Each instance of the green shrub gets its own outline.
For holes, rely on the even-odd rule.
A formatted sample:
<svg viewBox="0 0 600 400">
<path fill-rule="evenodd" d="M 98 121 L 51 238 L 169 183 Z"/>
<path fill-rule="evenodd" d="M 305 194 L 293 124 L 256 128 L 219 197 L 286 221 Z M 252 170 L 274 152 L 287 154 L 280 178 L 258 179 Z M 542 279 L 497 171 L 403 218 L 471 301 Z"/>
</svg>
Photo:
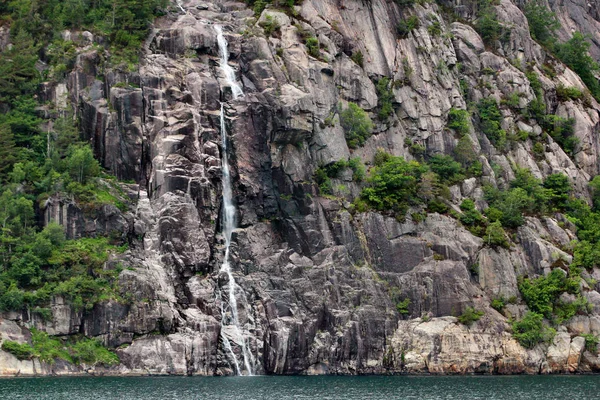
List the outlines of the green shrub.
<svg viewBox="0 0 600 400">
<path fill-rule="evenodd" d="M 579 143 L 579 139 L 574 134 L 574 128 L 575 120 L 572 118 L 565 119 L 556 115 L 546 115 L 542 122 L 542 126 L 547 132 L 563 149 L 568 155 L 573 155 L 577 146 Z"/>
<path fill-rule="evenodd" d="M 512 323 L 513 337 L 524 347 L 530 349 L 534 347 L 539 343 L 544 342 L 551 342 L 556 332 L 554 329 L 545 326 L 543 322 L 543 315 L 533 312 L 528 312 L 520 321 L 516 321 Z"/>
<path fill-rule="evenodd" d="M 492 300 L 491 305 L 491 307 L 498 311 L 498 312 L 502 312 L 506 305 L 505 303 L 505 299 L 503 297 L 499 297 Z"/>
<path fill-rule="evenodd" d="M 510 248 L 510 243 L 507 239 L 506 233 L 505 232 L 500 221 L 496 221 L 489 224 L 486 229 L 484 238 L 486 243 L 491 246 L 498 246 L 506 248 Z"/>
<path fill-rule="evenodd" d="M 598 352 L 598 343 L 600 343 L 600 341 L 598 337 L 590 333 L 591 334 L 584 334 L 580 335 L 585 339 L 585 349 L 591 353 L 593 354 L 597 354 Z"/>
<path fill-rule="evenodd" d="M 429 34 L 434 37 L 441 35 L 442 30 L 441 25 L 439 21 L 436 21 L 429 25 L 427 29 Z"/>
<path fill-rule="evenodd" d="M 378 116 L 380 120 L 384 121 L 388 119 L 394 111 L 392 103 L 394 99 L 394 95 L 391 86 L 391 82 L 389 78 L 385 77 L 377 81 L 376 88 L 378 96 L 378 105 L 379 109 Z"/>
<path fill-rule="evenodd" d="M 557 49 L 556 53 L 559 59 L 580 76 L 582 80 L 596 99 L 600 99 L 600 84 L 596 78 L 595 73 L 600 67 L 596 61 L 590 56 L 588 52 L 590 44 L 582 33 L 578 32 L 574 32 L 572 38 L 567 42 L 561 45 L 557 45 Z"/>
<path fill-rule="evenodd" d="M 447 155 L 441 155 L 437 154 L 429 159 L 428 164 L 432 171 L 436 173 L 442 181 L 446 182 L 450 185 L 460 182 L 465 178 L 465 172 L 461 164 L 457 162 L 451 157 Z"/>
<path fill-rule="evenodd" d="M 320 47 L 319 40 L 314 36 L 310 36 L 306 38 L 305 43 L 309 55 L 315 58 L 320 58 L 321 54 L 320 51 Z"/>
<path fill-rule="evenodd" d="M 547 46 L 551 46 L 554 41 L 554 33 L 560 26 L 555 14 L 548 9 L 544 2 L 540 0 L 533 0 L 525 3 L 524 13 L 528 21 L 530 31 L 532 38 Z"/>
<path fill-rule="evenodd" d="M 479 320 L 484 314 L 484 312 L 479 310 L 477 310 L 472 307 L 466 307 L 462 314 L 458 317 L 458 321 L 463 324 L 469 326 L 470 326 L 475 322 Z"/>
<path fill-rule="evenodd" d="M 349 168 L 351 168 L 353 172 L 353 181 L 358 182 L 362 182 L 365 178 L 366 174 L 366 170 L 364 165 L 359 157 L 349 158 L 348 164 Z"/>
<path fill-rule="evenodd" d="M 596 175 L 588 184 L 592 198 L 594 210 L 599 212 L 600 208 L 600 175 Z"/>
<path fill-rule="evenodd" d="M 583 99 L 584 95 L 582 91 L 575 87 L 566 87 L 560 83 L 556 88 L 557 98 L 558 96 L 559 101 L 578 100 Z"/>
<path fill-rule="evenodd" d="M 415 29 L 419 28 L 420 24 L 419 18 L 415 15 L 411 15 L 408 19 L 400 21 L 397 26 L 397 32 L 400 38 L 405 38 L 409 36 L 407 35 Z"/>
<path fill-rule="evenodd" d="M 499 39 L 502 34 L 503 34 L 504 30 L 497 18 L 497 14 L 492 4 L 493 0 L 484 0 L 480 2 L 480 7 L 477 20 L 475 22 L 475 28 L 482 38 L 485 44 L 489 46 Z"/>
<path fill-rule="evenodd" d="M 29 344 L 25 343 L 20 343 L 8 340 L 4 340 L 1 347 L 3 350 L 14 355 L 17 359 L 21 360 L 25 360 L 30 359 L 35 355 L 35 351 Z"/>
<path fill-rule="evenodd" d="M 574 294 L 579 292 L 579 277 L 573 278 L 566 277 L 564 272 L 559 268 L 555 268 L 551 273 L 546 276 L 541 276 L 535 279 L 520 279 L 518 286 L 523 298 L 530 310 L 551 319 L 558 302 L 560 295 L 565 292 Z"/>
<path fill-rule="evenodd" d="M 356 104 L 354 103 L 348 103 L 348 107 L 340 113 L 340 122 L 345 131 L 345 135 L 348 146 L 353 149 L 363 145 L 366 140 L 370 137 L 373 129 L 373 124 L 367 113 Z"/>
<path fill-rule="evenodd" d="M 547 205 L 553 210 L 564 210 L 569 199 L 572 188 L 569 180 L 567 176 L 561 173 L 549 175 L 543 182 L 543 186 L 546 190 L 545 195 Z"/>
<path fill-rule="evenodd" d="M 502 115 L 495 100 L 492 98 L 485 98 L 480 101 L 477 106 L 479 114 L 481 130 L 488 138 L 492 144 L 500 149 L 504 148 L 506 141 L 506 133 L 501 127 Z"/>
<path fill-rule="evenodd" d="M 448 121 L 447 128 L 452 129 L 461 136 L 468 135 L 470 131 L 470 113 L 466 110 L 451 108 L 448 114 Z"/>
<path fill-rule="evenodd" d="M 76 342 L 70 348 L 74 362 L 78 364 L 84 364 L 93 366 L 100 364 L 107 366 L 119 364 L 119 359 L 117 355 L 106 348 L 98 341 L 94 339 L 88 339 L 86 338 Z"/>
<path fill-rule="evenodd" d="M 264 22 L 261 23 L 261 27 L 262 26 L 264 31 L 267 36 L 270 36 L 281 28 L 277 20 L 273 18 L 274 17 L 270 15 L 266 15 Z"/>
<path fill-rule="evenodd" d="M 362 68 L 363 66 L 364 68 L 364 57 L 362 51 L 358 50 L 359 51 L 354 52 L 350 58 L 358 65 Z"/>
<path fill-rule="evenodd" d="M 411 304 L 410 298 L 406 298 L 400 302 L 396 303 L 396 308 L 399 313 L 404 316 L 409 315 L 409 308 L 410 302 Z"/>
<path fill-rule="evenodd" d="M 391 210 L 395 211 L 403 215 L 410 204 L 421 204 L 420 191 L 420 183 L 422 175 L 427 172 L 427 168 L 415 161 L 408 162 L 401 157 L 390 156 L 387 160 L 380 165 L 373 168 L 367 181 L 370 185 L 361 191 L 361 198 L 372 207 L 380 211 Z"/>
</svg>

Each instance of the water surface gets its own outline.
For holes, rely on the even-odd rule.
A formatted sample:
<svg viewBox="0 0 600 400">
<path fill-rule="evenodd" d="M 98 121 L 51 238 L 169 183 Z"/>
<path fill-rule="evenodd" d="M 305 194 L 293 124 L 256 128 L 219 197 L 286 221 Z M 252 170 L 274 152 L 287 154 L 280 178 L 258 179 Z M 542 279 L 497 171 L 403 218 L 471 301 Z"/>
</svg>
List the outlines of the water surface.
<svg viewBox="0 0 600 400">
<path fill-rule="evenodd" d="M 337 377 L 333 376 L 305 377 L 273 377 L 269 376 L 253 377 L 93 377 L 67 378 L 26 378 L 0 379 L 0 399 L 13 400 L 29 399 L 44 400 L 144 400 L 149 399 L 172 400 L 212 399 L 227 400 L 247 399 L 254 400 L 309 399 L 324 399 L 328 400 L 349 399 L 389 400 L 394 399 L 459 399 L 512 400 L 559 399 L 563 400 L 578 399 L 600 399 L 600 376 L 466 376 L 439 377 L 427 376 L 412 377 L 404 376 Z"/>
</svg>

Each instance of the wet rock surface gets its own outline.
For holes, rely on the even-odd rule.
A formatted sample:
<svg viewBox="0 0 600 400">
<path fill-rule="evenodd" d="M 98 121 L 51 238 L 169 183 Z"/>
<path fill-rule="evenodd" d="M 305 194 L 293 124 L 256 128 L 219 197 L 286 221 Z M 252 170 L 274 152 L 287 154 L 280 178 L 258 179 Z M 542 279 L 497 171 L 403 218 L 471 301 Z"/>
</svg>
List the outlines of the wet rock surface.
<svg viewBox="0 0 600 400">
<path fill-rule="evenodd" d="M 130 374 L 222 375 L 235 373 L 222 343 L 220 291 L 229 284 L 218 272 L 223 256 L 221 205 L 221 135 L 218 116 L 223 100 L 230 143 L 230 160 L 238 227 L 233 234 L 231 261 L 236 281 L 243 290 L 236 292 L 240 322 L 256 360 L 258 374 L 461 373 L 522 373 L 598 371 L 600 359 L 586 350 L 581 334 L 600 334 L 600 316 L 580 316 L 559 332 L 552 343 L 527 350 L 512 338 L 507 316 L 522 316 L 525 307 L 516 305 L 505 316 L 490 307 L 491 299 L 518 297 L 517 277 L 547 274 L 556 260 L 569 257 L 563 250 L 575 236 L 558 217 L 531 218 L 515 232 L 510 249 L 492 248 L 461 226 L 455 219 L 435 213 L 416 223 L 409 216 L 403 221 L 373 212 L 357 213 L 348 204 L 361 189 L 352 179 L 336 178 L 333 182 L 348 189 L 334 198 L 320 197 L 312 176 L 317 167 L 353 156 L 370 165 L 378 148 L 413 160 L 406 140 L 426 146 L 427 154 L 451 153 L 458 140 L 445 128 L 449 108 L 466 108 L 460 81 L 465 81 L 471 99 L 499 98 L 517 92 L 523 109 L 536 95 L 514 60 L 529 62 L 540 72 L 545 53 L 529 36 L 526 19 L 513 1 L 502 0 L 496 8 L 501 22 L 515 27 L 508 41 L 489 49 L 468 23 L 446 22 L 439 6 L 431 3 L 402 8 L 386 0 L 360 1 L 305 0 L 293 17 L 268 7 L 257 20 L 244 3 L 182 0 L 183 13 L 175 7 L 157 22 L 145 46 L 137 72 L 112 72 L 103 83 L 95 69 L 98 55 L 92 50 L 82 52 L 66 83 L 71 103 L 76 104 L 84 137 L 90 141 L 102 165 L 122 180 L 135 181 L 129 213 L 107 205 L 90 216 L 66 199 L 52 198 L 45 203 L 45 219 L 65 225 L 68 237 L 115 234 L 128 239 L 131 249 L 117 260 L 125 267 L 118 280 L 121 290 L 133 299 L 127 305 L 108 301 L 85 313 L 73 309 L 61 299 L 54 299 L 52 321 L 6 314 L 0 323 L 3 340 L 27 341 L 28 328 L 36 327 L 54 335 L 85 333 L 116 349 L 122 364 L 109 370 L 98 367 L 96 373 Z M 452 188 L 455 204 L 467 196 L 483 200 L 481 188 L 485 182 L 494 185 L 515 178 L 511 165 L 530 168 L 536 177 L 564 172 L 583 196 L 589 176 L 598 173 L 600 107 L 596 102 L 547 100 L 555 114 L 574 118 L 581 148 L 572 159 L 549 137 L 541 160 L 534 157 L 532 140 L 519 141 L 506 153 L 497 152 L 482 133 L 469 132 L 484 165 L 484 175 Z M 374 113 L 379 102 L 375 84 L 383 75 L 403 84 L 393 86 L 394 112 L 387 123 L 381 123 L 362 148 L 349 150 L 337 114 L 338 104 L 352 101 Z M 0 351 L 0 375 L 73 374 L 83 371 L 67 364 L 44 365 Z M 549 1 L 562 19 L 583 30 L 597 26 L 598 10 L 575 0 Z M 245 97 L 235 100 L 219 68 L 215 24 L 223 26 L 231 55 L 230 64 L 244 87 Z M 584 88 L 576 74 L 560 66 L 556 78 L 542 81 L 547 93 L 560 85 Z M 541 127 L 511 111 L 504 117 L 505 130 L 541 133 Z M 415 14 L 423 23 L 405 38 L 396 37 L 397 21 Z M 456 317 L 473 305 L 486 314 L 471 328 L 458 323 Z M 309 56 L 298 29 L 316 36 L 321 44 L 319 59 Z M 269 18 L 280 26 L 273 36 L 266 36 L 261 26 Z M 426 27 L 437 20 L 443 33 L 433 36 Z M 357 65 L 349 56 L 361 51 L 365 65 Z M 395 305 L 408 298 L 408 311 L 401 314 Z M 473 12 L 461 5 L 466 22 L 473 22 Z M 600 298 L 592 287 L 587 296 Z"/>
</svg>

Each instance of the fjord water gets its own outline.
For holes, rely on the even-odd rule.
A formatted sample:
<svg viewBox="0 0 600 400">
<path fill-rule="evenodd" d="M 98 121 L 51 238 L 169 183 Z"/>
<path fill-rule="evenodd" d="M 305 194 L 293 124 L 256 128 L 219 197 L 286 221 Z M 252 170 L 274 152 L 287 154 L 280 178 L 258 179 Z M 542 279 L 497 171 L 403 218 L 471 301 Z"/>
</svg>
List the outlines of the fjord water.
<svg viewBox="0 0 600 400">
<path fill-rule="evenodd" d="M 338 377 L 334 376 L 300 377 L 263 376 L 253 377 L 133 377 L 119 378 L 115 377 L 53 378 L 17 378 L 0 380 L 0 399 L 72 400 L 135 400 L 150 399 L 173 400 L 198 400 L 203 399 L 238 400 L 325 399 L 329 400 L 354 399 L 384 400 L 397 399 L 459 399 L 463 400 L 482 399 L 488 400 L 583 399 L 600 399 L 600 376 L 585 376 L 460 376 L 444 377 L 422 376 L 400 376 Z"/>
</svg>

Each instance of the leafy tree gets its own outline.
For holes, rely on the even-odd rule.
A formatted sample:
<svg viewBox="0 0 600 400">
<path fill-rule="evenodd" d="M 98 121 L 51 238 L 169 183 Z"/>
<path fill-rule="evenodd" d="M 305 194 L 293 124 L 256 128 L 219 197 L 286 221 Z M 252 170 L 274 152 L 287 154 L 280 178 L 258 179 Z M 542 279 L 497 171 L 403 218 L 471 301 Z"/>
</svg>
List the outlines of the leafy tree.
<svg viewBox="0 0 600 400">
<path fill-rule="evenodd" d="M 483 0 L 479 2 L 480 4 L 480 8 L 477 19 L 475 22 L 475 27 L 477 31 L 481 36 L 483 40 L 488 46 L 491 45 L 500 38 L 500 36 L 503 32 L 503 28 L 497 18 L 497 14 L 492 0 Z"/>
<path fill-rule="evenodd" d="M 506 133 L 501 127 L 502 115 L 496 101 L 492 98 L 484 98 L 477 104 L 480 120 L 480 126 L 482 131 L 488 138 L 492 144 L 499 148 L 503 148 L 506 141 Z"/>
<path fill-rule="evenodd" d="M 457 162 L 451 157 L 447 155 L 441 155 L 437 154 L 439 155 L 435 155 L 429 159 L 428 164 L 432 171 L 436 173 L 442 181 L 444 181 L 450 184 L 456 183 L 461 181 L 465 178 L 464 174 L 464 170 L 461 164 Z"/>
<path fill-rule="evenodd" d="M 474 309 L 473 307 L 467 307 L 462 314 L 458 317 L 458 321 L 463 324 L 469 326 L 470 326 L 475 322 L 479 320 L 484 314 L 484 312 L 479 310 Z"/>
<path fill-rule="evenodd" d="M 470 128 L 470 113 L 466 110 L 451 108 L 448 114 L 448 122 L 447 127 L 456 131 L 461 137 L 469 134 Z"/>
<path fill-rule="evenodd" d="M 591 192 L 593 202 L 594 210 L 596 211 L 600 211 L 600 175 L 596 175 L 589 183 L 589 187 Z"/>
<path fill-rule="evenodd" d="M 6 177 L 8 173 L 11 169 L 16 160 L 15 151 L 15 145 L 14 138 L 11 131 L 9 127 L 5 125 L 0 125 L 0 179 Z"/>
<path fill-rule="evenodd" d="M 340 113 L 340 122 L 345 131 L 345 135 L 348 146 L 353 149 L 363 145 L 366 140 L 370 137 L 373 129 L 373 124 L 367 113 L 356 104 L 349 102 L 347 108 Z"/>
<path fill-rule="evenodd" d="M 596 99 L 600 99 L 600 85 L 594 74 L 600 67 L 589 54 L 588 50 L 590 46 L 584 35 L 579 32 L 575 32 L 570 40 L 557 48 L 557 56 L 570 68 L 579 75 L 590 91 Z"/>
<path fill-rule="evenodd" d="M 534 0 L 528 2 L 525 4 L 524 13 L 528 21 L 530 31 L 532 38 L 536 40 L 540 43 L 550 47 L 555 40 L 554 36 L 555 32 L 560 26 L 560 24 L 556 17 L 555 13 L 548 9 L 546 5 L 540 0 Z"/>
<path fill-rule="evenodd" d="M 512 323 L 513 336 L 522 346 L 529 349 L 535 347 L 538 343 L 545 342 L 550 342 L 553 338 L 556 332 L 554 329 L 545 326 L 543 322 L 543 316 L 534 312 L 528 312 L 520 321 L 516 321 Z"/>
<path fill-rule="evenodd" d="M 378 102 L 379 110 L 378 115 L 379 119 L 384 121 L 388 119 L 393 112 L 393 107 L 392 102 L 394 98 L 393 92 L 391 88 L 391 83 L 389 78 L 385 77 L 377 81 L 376 88 L 378 95 Z"/>
<path fill-rule="evenodd" d="M 75 148 L 69 157 L 68 162 L 69 174 L 72 179 L 80 184 L 84 184 L 88 182 L 90 178 L 97 177 L 100 172 L 100 167 L 98 162 L 94 157 L 91 148 L 87 146 Z"/>
<path fill-rule="evenodd" d="M 487 244 L 491 246 L 498 246 L 506 248 L 510 248 L 510 244 L 507 239 L 506 234 L 504 230 L 500 221 L 497 221 L 490 223 L 486 229 L 484 238 Z"/>
<path fill-rule="evenodd" d="M 543 181 L 543 186 L 548 192 L 548 202 L 553 209 L 559 210 L 563 210 L 566 206 L 572 190 L 570 182 L 566 175 L 559 173 L 550 175 Z"/>
<path fill-rule="evenodd" d="M 575 294 L 579 292 L 579 278 L 568 278 L 560 268 L 555 268 L 546 276 L 542 276 L 535 279 L 522 279 L 519 283 L 519 289 L 526 303 L 531 310 L 550 319 L 560 296 L 564 292 Z"/>
<path fill-rule="evenodd" d="M 35 68 L 36 61 L 38 60 L 38 53 L 39 47 L 36 46 L 31 36 L 24 30 L 18 30 L 16 35 L 12 39 L 12 47 L 0 53 L 0 103 L 9 103 L 20 96 L 33 93 L 40 79 L 40 75 Z"/>
<path fill-rule="evenodd" d="M 421 202 L 419 195 L 419 185 L 422 175 L 427 172 L 427 168 L 415 161 L 408 162 L 401 157 L 390 156 L 390 158 L 382 164 L 372 169 L 370 176 L 367 180 L 369 187 L 363 189 L 361 193 L 362 199 L 377 210 L 393 210 L 403 214 L 405 213 L 407 207 L 411 204 L 417 204 Z"/>
</svg>

